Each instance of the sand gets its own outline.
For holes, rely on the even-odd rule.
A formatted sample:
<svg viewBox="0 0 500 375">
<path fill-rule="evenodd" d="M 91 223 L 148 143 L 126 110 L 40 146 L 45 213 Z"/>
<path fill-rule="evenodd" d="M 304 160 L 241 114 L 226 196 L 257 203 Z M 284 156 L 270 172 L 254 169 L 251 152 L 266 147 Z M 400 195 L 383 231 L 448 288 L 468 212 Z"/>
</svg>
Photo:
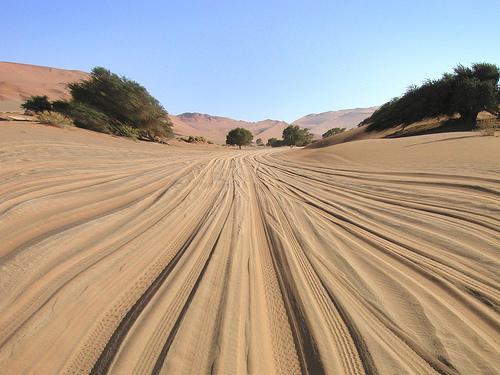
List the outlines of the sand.
<svg viewBox="0 0 500 375">
<path fill-rule="evenodd" d="M 500 138 L 467 133 L 442 134 L 391 140 L 366 140 L 313 150 L 283 149 L 246 150 L 160 145 L 133 141 L 77 129 L 63 129 L 24 123 L 0 124 L 0 368 L 2 374 L 301 374 L 497 374 L 500 367 L 500 216 Z"/>
<path fill-rule="evenodd" d="M 0 61 L 0 104 L 4 101 L 9 101 L 11 107 L 16 102 L 21 103 L 26 99 L 33 95 L 47 95 L 51 100 L 66 99 L 70 97 L 67 87 L 68 83 L 84 80 L 88 78 L 88 73 L 76 70 L 68 70 L 41 66 Z"/>
<path fill-rule="evenodd" d="M 309 114 L 292 122 L 301 127 L 310 129 L 315 134 L 321 135 L 330 129 L 336 127 L 350 129 L 357 127 L 359 123 L 373 114 L 378 107 L 371 107 L 367 108 L 344 109 L 335 111 L 330 111 L 317 114 Z"/>
</svg>

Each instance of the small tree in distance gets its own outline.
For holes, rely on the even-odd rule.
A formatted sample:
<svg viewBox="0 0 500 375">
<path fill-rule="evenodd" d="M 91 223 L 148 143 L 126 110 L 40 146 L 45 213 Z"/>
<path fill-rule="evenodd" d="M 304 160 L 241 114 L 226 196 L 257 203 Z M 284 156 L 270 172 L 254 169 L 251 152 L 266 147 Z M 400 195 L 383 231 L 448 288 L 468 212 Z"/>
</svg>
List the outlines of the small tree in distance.
<svg viewBox="0 0 500 375">
<path fill-rule="evenodd" d="M 256 145 L 259 146 L 263 146 L 263 142 L 261 138 L 258 138 L 256 141 Z"/>
<path fill-rule="evenodd" d="M 42 96 L 32 96 L 21 105 L 21 107 L 27 111 L 31 111 L 37 113 L 43 112 L 46 111 L 50 111 L 52 110 L 52 106 L 46 95 Z"/>
<path fill-rule="evenodd" d="M 248 130 L 244 128 L 236 128 L 229 131 L 226 137 L 226 144 L 231 145 L 238 145 L 241 150 L 241 146 L 248 145 L 252 142 L 253 138 L 253 137 L 252 133 Z"/>
<path fill-rule="evenodd" d="M 283 144 L 291 147 L 296 146 L 304 146 L 311 143 L 313 136 L 308 129 L 301 128 L 297 125 L 290 125 L 283 130 Z"/>
<path fill-rule="evenodd" d="M 274 138 L 269 138 L 267 143 L 266 146 L 275 147 L 279 147 L 283 146 L 283 141 L 273 137 Z"/>
</svg>

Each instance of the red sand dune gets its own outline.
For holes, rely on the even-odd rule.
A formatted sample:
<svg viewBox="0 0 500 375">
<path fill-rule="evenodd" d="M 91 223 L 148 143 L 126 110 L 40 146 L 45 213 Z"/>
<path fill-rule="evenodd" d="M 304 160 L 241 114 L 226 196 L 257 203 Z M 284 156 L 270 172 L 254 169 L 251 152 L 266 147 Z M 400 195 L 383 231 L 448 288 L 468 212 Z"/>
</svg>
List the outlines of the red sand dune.
<svg viewBox="0 0 500 375">
<path fill-rule="evenodd" d="M 33 95 L 46 95 L 51 99 L 67 99 L 69 95 L 66 85 L 71 82 L 86 79 L 89 75 L 82 71 L 61 69 L 39 66 L 7 62 L 0 62 L 0 101 L 22 101 Z"/>
</svg>

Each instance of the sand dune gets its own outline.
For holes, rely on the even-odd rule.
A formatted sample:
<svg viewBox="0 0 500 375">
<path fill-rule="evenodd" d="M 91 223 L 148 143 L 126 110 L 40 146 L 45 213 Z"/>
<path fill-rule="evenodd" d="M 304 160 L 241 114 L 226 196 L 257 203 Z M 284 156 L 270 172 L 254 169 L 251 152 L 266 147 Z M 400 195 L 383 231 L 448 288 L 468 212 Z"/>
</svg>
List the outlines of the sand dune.
<svg viewBox="0 0 500 375">
<path fill-rule="evenodd" d="M 499 138 L 457 133 L 388 140 L 367 140 L 314 150 L 234 150 L 168 146 L 135 142 L 77 129 L 61 129 L 29 124 L 0 125 L 0 370 L 6 374 L 132 374 L 496 374 L 500 366 L 499 340 L 500 336 L 500 179 Z"/>
<path fill-rule="evenodd" d="M 309 114 L 293 122 L 293 123 L 311 130 L 315 134 L 320 135 L 324 133 L 328 130 L 336 127 L 350 129 L 354 128 L 363 120 L 370 116 L 378 107 L 370 107 L 366 108 L 346 109 L 334 111 L 330 111 L 317 114 Z"/>
<path fill-rule="evenodd" d="M 0 62 L 0 103 L 5 101 L 12 102 L 17 101 L 20 103 L 32 95 L 47 95 L 51 100 L 60 99 L 69 99 L 69 94 L 66 84 L 88 78 L 88 73 L 76 70 L 68 70 L 25 64 L 6 62 Z"/>
</svg>

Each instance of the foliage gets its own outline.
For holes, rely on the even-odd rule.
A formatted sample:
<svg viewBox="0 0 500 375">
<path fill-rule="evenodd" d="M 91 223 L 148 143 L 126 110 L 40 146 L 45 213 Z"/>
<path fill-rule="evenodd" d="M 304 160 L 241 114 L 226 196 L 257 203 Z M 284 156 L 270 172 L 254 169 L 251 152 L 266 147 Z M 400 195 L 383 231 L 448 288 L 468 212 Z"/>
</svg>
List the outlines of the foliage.
<svg viewBox="0 0 500 375">
<path fill-rule="evenodd" d="M 100 132 L 109 134 L 113 134 L 113 129 L 112 120 L 108 116 L 94 108 L 85 104 L 77 102 L 72 102 L 66 112 L 73 121 L 76 126 L 86 129 Z M 117 124 L 115 121 L 115 127 Z"/>
<path fill-rule="evenodd" d="M 202 136 L 189 136 L 189 137 L 184 139 L 185 142 L 190 143 L 207 143 L 206 139 Z"/>
<path fill-rule="evenodd" d="M 145 88 L 136 82 L 117 75 L 104 68 L 97 67 L 92 70 L 89 80 L 72 83 L 68 85 L 73 99 L 69 102 L 57 101 L 53 103 L 54 109 L 71 117 L 77 126 L 92 130 L 150 140 L 169 138 L 173 136 L 172 124 L 166 111 L 155 98 L 151 96 Z"/>
<path fill-rule="evenodd" d="M 477 114 L 481 111 L 498 112 L 499 94 L 498 82 L 500 75 L 500 68 L 493 64 L 483 63 L 476 63 L 470 68 L 458 65 L 452 74 L 446 73 L 439 79 L 426 81 L 420 86 L 410 86 L 402 96 L 393 99 L 382 106 L 368 118 L 362 121 L 359 125 L 369 125 L 368 130 L 378 130 L 390 128 L 399 125 L 405 125 L 428 118 L 443 115 L 449 115 L 460 114 L 461 120 L 472 128 L 477 124 Z"/>
<path fill-rule="evenodd" d="M 258 138 L 256 141 L 256 145 L 259 146 L 263 146 L 263 142 L 261 138 Z"/>
<path fill-rule="evenodd" d="M 267 144 L 265 145 L 273 147 L 279 147 L 283 146 L 283 140 L 280 140 L 276 138 L 269 138 Z"/>
<path fill-rule="evenodd" d="M 52 106 L 46 95 L 42 96 L 32 96 L 24 102 L 21 106 L 24 110 L 33 112 L 38 113 L 45 111 L 50 111 L 52 110 Z"/>
<path fill-rule="evenodd" d="M 345 128 L 337 128 L 339 127 L 330 129 L 326 132 L 322 134 L 322 138 L 326 138 L 330 136 L 344 132 L 347 129 Z"/>
<path fill-rule="evenodd" d="M 274 142 L 278 141 L 278 139 L 273 137 L 274 138 L 269 138 L 266 144 L 266 146 L 271 146 Z"/>
<path fill-rule="evenodd" d="M 241 146 L 250 144 L 252 142 L 253 138 L 253 137 L 252 133 L 248 130 L 244 128 L 236 128 L 229 131 L 226 137 L 226 144 L 231 145 L 238 145 L 241 150 Z"/>
<path fill-rule="evenodd" d="M 283 144 L 289 146 L 304 146 L 311 143 L 313 136 L 308 129 L 301 128 L 297 125 L 290 125 L 283 130 Z"/>
<path fill-rule="evenodd" d="M 69 112 L 71 105 L 67 101 L 61 100 L 56 100 L 51 103 L 52 109 L 52 111 L 58 112 L 64 114 L 70 113 Z"/>
<path fill-rule="evenodd" d="M 124 124 L 115 124 L 112 129 L 112 133 L 120 136 L 127 137 L 134 139 L 140 138 L 140 132 L 138 129 L 128 125 Z"/>
<path fill-rule="evenodd" d="M 70 118 L 67 117 L 60 113 L 48 111 L 44 111 L 37 114 L 37 118 L 40 123 L 55 126 L 61 127 L 66 126 L 73 126 L 73 123 Z"/>
</svg>

